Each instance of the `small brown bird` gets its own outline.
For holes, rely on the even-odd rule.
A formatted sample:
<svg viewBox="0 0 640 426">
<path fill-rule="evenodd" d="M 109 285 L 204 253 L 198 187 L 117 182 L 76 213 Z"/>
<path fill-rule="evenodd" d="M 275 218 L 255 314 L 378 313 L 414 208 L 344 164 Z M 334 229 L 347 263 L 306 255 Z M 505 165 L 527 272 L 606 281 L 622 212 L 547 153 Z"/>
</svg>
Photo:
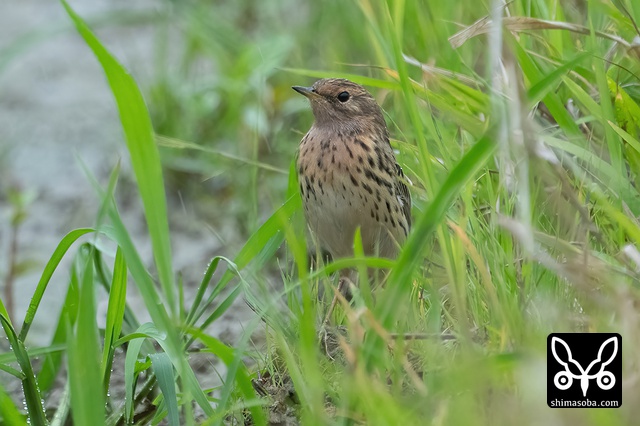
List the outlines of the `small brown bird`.
<svg viewBox="0 0 640 426">
<path fill-rule="evenodd" d="M 355 230 L 360 227 L 365 255 L 395 258 L 401 245 L 407 237 L 411 224 L 411 199 L 402 170 L 398 164 L 389 141 L 389 135 L 381 109 L 369 92 L 361 86 L 345 79 L 320 79 L 310 87 L 293 86 L 295 90 L 309 99 L 316 120 L 301 142 L 297 156 L 297 167 L 299 183 L 307 224 L 318 245 L 335 259 L 352 256 Z M 340 287 L 344 286 L 350 271 L 342 271 Z"/>
</svg>

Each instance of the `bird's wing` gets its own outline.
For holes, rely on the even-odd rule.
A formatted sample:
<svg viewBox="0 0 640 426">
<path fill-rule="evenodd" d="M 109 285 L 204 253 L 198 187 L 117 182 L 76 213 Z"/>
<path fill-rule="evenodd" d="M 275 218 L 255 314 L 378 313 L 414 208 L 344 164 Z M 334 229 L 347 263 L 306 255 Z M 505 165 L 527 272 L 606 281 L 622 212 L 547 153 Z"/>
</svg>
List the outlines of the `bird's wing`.
<svg viewBox="0 0 640 426">
<path fill-rule="evenodd" d="M 405 177 L 405 176 L 400 165 L 396 163 L 396 169 L 397 177 L 395 187 L 396 192 L 400 197 L 402 201 L 402 205 L 403 213 L 406 219 L 409 230 L 411 227 L 411 198 L 409 190 L 405 182 L 409 179 Z"/>
</svg>

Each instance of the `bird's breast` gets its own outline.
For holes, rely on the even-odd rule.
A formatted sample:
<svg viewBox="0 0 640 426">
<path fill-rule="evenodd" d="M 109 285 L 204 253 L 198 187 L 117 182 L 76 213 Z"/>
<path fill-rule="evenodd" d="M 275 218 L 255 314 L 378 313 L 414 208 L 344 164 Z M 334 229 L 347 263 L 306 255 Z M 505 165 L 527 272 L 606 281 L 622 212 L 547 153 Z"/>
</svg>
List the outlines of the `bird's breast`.
<svg viewBox="0 0 640 426">
<path fill-rule="evenodd" d="M 361 227 L 365 252 L 372 254 L 377 251 L 384 256 L 393 257 L 398 243 L 405 235 L 400 231 L 401 225 L 398 221 L 399 202 L 393 183 L 393 178 L 384 170 L 388 168 L 383 162 L 388 159 L 374 141 L 358 136 L 354 137 L 335 135 L 316 134 L 309 132 L 301 142 L 297 162 L 299 183 L 305 214 L 309 228 L 325 249 L 335 257 L 352 256 L 353 237 L 357 227 Z M 391 159 L 395 165 L 395 159 L 391 152 Z M 382 240 L 386 243 L 382 246 L 378 243 Z"/>
</svg>

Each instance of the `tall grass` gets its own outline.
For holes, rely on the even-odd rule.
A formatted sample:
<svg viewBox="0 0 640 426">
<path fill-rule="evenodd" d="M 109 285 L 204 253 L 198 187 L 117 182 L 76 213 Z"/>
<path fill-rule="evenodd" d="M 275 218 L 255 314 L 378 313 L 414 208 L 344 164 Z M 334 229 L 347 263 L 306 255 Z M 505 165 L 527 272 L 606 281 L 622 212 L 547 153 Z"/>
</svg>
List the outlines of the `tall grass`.
<svg viewBox="0 0 640 426">
<path fill-rule="evenodd" d="M 71 415 L 76 424 L 174 424 L 267 423 L 283 416 L 303 424 L 496 424 L 533 423 L 610 425 L 633 424 L 639 413 L 638 342 L 640 212 L 639 57 L 637 42 L 640 7 L 630 0 L 577 3 L 537 0 L 503 3 L 390 1 L 308 3 L 297 8 L 286 0 L 268 5 L 249 1 L 212 6 L 199 2 L 167 6 L 184 32 L 185 53 L 176 76 L 169 73 L 162 41 L 172 32 L 159 23 L 159 79 L 149 95 L 151 114 L 135 81 L 65 2 L 64 7 L 104 70 L 116 100 L 153 248 L 157 284 L 142 260 L 114 203 L 118 176 L 117 165 L 105 189 L 92 178 L 101 208 L 94 227 L 70 231 L 45 267 L 22 328 L 18 331 L 0 302 L 0 318 L 13 350 L 0 356 L 0 368 L 22 382 L 26 407 L 14 405 L 0 386 L 0 412 L 6 424 L 38 424 L 62 424 Z M 412 183 L 414 227 L 397 261 L 362 257 L 356 235 L 355 258 L 309 264 L 294 173 L 284 179 L 300 135 L 310 123 L 310 112 L 289 97 L 288 85 L 325 76 L 347 77 L 372 89 L 385 111 L 399 160 Z M 211 260 L 190 307 L 181 306 L 181 284 L 174 276 L 161 156 L 171 176 L 183 159 L 192 157 L 190 173 L 212 175 L 223 185 L 237 184 L 232 196 L 241 200 L 230 210 L 221 202 L 214 207 L 219 215 L 237 215 L 238 227 L 249 235 L 239 251 Z M 553 410 L 546 407 L 546 335 L 563 331 L 619 332 L 623 339 L 623 405 L 620 409 Z M 64 305 L 50 347 L 30 350 L 24 342 L 60 261 L 80 239 Z M 390 269 L 384 284 L 362 280 L 351 304 L 342 303 L 327 330 L 320 327 L 336 271 L 345 267 Z M 256 319 L 235 348 L 227 346 L 205 331 L 241 294 L 256 312 Z M 187 359 L 195 341 L 228 366 L 223 385 L 213 395 L 202 388 Z M 125 399 L 117 400 L 108 391 L 114 355 L 125 349 Z M 45 413 L 42 403 L 65 365 L 69 384 L 57 413 Z M 153 322 L 140 325 L 125 302 L 128 287 L 137 285 Z M 106 287 L 110 294 L 105 333 L 97 332 L 94 286 Z M 249 351 L 248 338 L 261 320 L 266 324 L 267 345 L 258 355 Z M 203 78 L 199 87 L 188 78 L 201 61 L 218 66 L 218 78 Z M 263 276 L 276 269 L 283 283 L 275 288 Z M 115 246 L 115 258 L 96 242 L 105 240 Z M 211 282 L 220 262 L 228 265 L 225 274 Z M 258 365 L 250 371 L 244 361 L 252 354 Z M 36 355 L 44 358 L 37 375 L 33 366 Z M 206 94 L 218 98 L 215 108 L 205 103 Z"/>
</svg>

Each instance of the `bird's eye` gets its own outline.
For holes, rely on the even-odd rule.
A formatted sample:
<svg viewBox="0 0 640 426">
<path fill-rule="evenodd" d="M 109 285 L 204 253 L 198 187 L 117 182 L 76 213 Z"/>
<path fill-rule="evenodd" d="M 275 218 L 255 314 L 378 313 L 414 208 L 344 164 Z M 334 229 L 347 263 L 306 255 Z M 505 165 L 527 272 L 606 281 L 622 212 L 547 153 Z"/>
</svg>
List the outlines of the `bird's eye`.
<svg viewBox="0 0 640 426">
<path fill-rule="evenodd" d="M 337 97 L 339 101 L 343 103 L 349 100 L 350 96 L 348 92 L 344 91 L 344 92 L 339 93 Z"/>
</svg>

